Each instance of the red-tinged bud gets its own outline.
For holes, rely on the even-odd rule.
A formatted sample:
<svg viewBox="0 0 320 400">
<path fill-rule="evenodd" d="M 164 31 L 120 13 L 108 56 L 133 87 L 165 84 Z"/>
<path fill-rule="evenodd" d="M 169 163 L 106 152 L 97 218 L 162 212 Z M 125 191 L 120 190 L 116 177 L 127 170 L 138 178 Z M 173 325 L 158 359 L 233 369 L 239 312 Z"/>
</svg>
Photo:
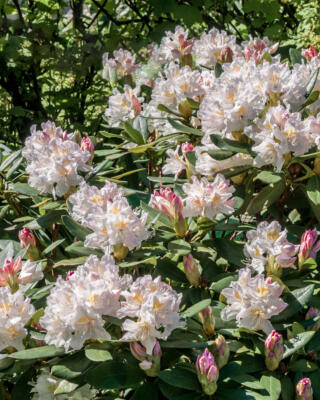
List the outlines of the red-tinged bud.
<svg viewBox="0 0 320 400">
<path fill-rule="evenodd" d="M 142 108 L 141 104 L 138 99 L 135 95 L 134 96 L 133 94 L 131 99 L 134 112 L 135 116 L 139 115 L 141 112 Z"/>
<path fill-rule="evenodd" d="M 273 371 L 277 369 L 281 360 L 282 360 L 283 354 L 284 353 L 283 340 L 282 335 L 273 330 L 269 335 L 266 340 L 265 343 L 265 363 L 268 370 Z"/>
<path fill-rule="evenodd" d="M 19 237 L 20 243 L 20 247 L 23 248 L 24 248 L 28 245 L 33 246 L 35 245 L 35 240 L 34 235 L 26 228 L 22 228 L 24 229 L 20 230 L 18 235 Z"/>
<path fill-rule="evenodd" d="M 27 228 L 23 228 L 23 229 L 19 231 L 19 236 L 20 244 L 21 248 L 24 248 L 28 246 L 28 249 L 26 255 L 28 259 L 32 261 L 36 261 L 40 259 L 40 256 L 39 251 L 36 245 L 35 237 L 34 236 Z"/>
<path fill-rule="evenodd" d="M 160 370 L 160 364 L 162 353 L 160 345 L 157 340 L 153 350 L 151 356 L 147 354 L 145 347 L 137 342 L 130 342 L 130 349 L 132 354 L 136 359 L 140 361 L 139 366 L 146 374 L 146 375 L 151 377 L 155 377 Z"/>
<path fill-rule="evenodd" d="M 181 197 L 173 193 L 170 188 L 161 188 L 158 193 L 156 190 L 151 197 L 149 204 L 153 208 L 159 210 L 173 220 L 178 217 L 178 212 L 182 212 L 183 206 L 183 201 Z"/>
<path fill-rule="evenodd" d="M 183 262 L 185 274 L 190 284 L 196 287 L 200 286 L 200 279 L 201 277 L 199 269 L 197 263 L 191 254 L 188 255 L 183 257 Z"/>
<path fill-rule="evenodd" d="M 91 153 L 95 152 L 94 151 L 94 146 L 90 138 L 91 137 L 83 137 L 81 141 L 81 146 L 80 146 L 82 151 L 89 151 Z"/>
<path fill-rule="evenodd" d="M 202 323 L 203 329 L 207 336 L 211 336 L 214 334 L 215 330 L 215 319 L 210 306 L 208 306 L 200 312 L 198 314 L 200 319 Z"/>
<path fill-rule="evenodd" d="M 203 392 L 208 395 L 212 395 L 216 392 L 217 388 L 217 384 L 216 383 L 218 379 L 219 375 L 219 371 L 215 362 L 214 356 L 209 352 L 208 348 L 206 348 L 203 354 L 198 356 L 196 362 L 196 367 L 198 379 L 202 386 Z"/>
<path fill-rule="evenodd" d="M 226 46 L 221 50 L 220 55 L 220 61 L 224 63 L 227 62 L 232 62 L 233 57 L 233 53 L 230 47 L 228 46 Z"/>
<path fill-rule="evenodd" d="M 304 263 L 308 258 L 312 258 L 315 259 L 316 255 L 316 254 L 320 249 L 320 240 L 317 241 L 318 235 L 317 229 L 315 227 L 314 229 L 305 231 L 302 236 L 301 240 L 300 248 L 298 256 L 299 264 L 300 269 Z"/>
<path fill-rule="evenodd" d="M 184 143 L 182 143 L 181 147 L 183 155 L 185 156 L 187 152 L 190 152 L 194 150 L 194 148 L 193 144 L 186 142 Z"/>
<path fill-rule="evenodd" d="M 308 378 L 302 378 L 298 383 L 296 387 L 297 396 L 296 397 L 297 400 L 312 400 L 313 398 L 313 390 L 311 384 L 311 380 Z"/>
<path fill-rule="evenodd" d="M 219 369 L 219 370 L 227 364 L 229 359 L 230 351 L 229 345 L 227 343 L 223 335 L 219 334 L 217 338 L 215 340 L 213 344 L 213 354 L 215 358 L 216 363 Z"/>
<path fill-rule="evenodd" d="M 70 277 L 76 272 L 72 270 L 68 271 L 68 272 L 66 276 L 66 279 L 64 280 L 69 281 Z"/>
</svg>

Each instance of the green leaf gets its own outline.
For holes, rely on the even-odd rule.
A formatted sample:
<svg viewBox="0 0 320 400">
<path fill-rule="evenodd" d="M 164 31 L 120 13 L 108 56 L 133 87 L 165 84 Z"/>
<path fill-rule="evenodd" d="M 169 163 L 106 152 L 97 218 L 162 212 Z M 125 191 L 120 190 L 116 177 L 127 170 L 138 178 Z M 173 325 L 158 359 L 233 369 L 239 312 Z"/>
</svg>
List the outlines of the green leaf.
<svg viewBox="0 0 320 400">
<path fill-rule="evenodd" d="M 319 222 L 320 220 L 320 177 L 317 175 L 313 175 L 308 181 L 306 185 L 306 193 L 311 206 Z"/>
<path fill-rule="evenodd" d="M 180 315 L 185 318 L 189 318 L 197 314 L 204 309 L 209 306 L 210 306 L 211 302 L 211 299 L 205 299 L 193 305 L 186 310 Z"/>
<path fill-rule="evenodd" d="M 241 267 L 245 266 L 244 265 L 242 261 L 244 259 L 243 250 L 243 246 L 228 239 L 220 238 L 215 238 L 214 243 L 218 253 L 218 255 L 224 258 L 229 262 L 237 266 Z"/>
<path fill-rule="evenodd" d="M 293 384 L 291 380 L 288 376 L 285 376 L 281 378 L 281 392 L 282 400 L 292 400 L 294 397 L 294 393 L 295 393 Z"/>
<path fill-rule="evenodd" d="M 318 365 L 308 360 L 302 359 L 291 362 L 289 363 L 288 369 L 295 372 L 312 372 L 318 369 Z"/>
<path fill-rule="evenodd" d="M 146 399 L 158 400 L 158 388 L 156 383 L 152 382 L 145 382 L 143 385 L 136 390 L 131 398 L 131 400 L 148 400 Z"/>
<path fill-rule="evenodd" d="M 293 354 L 298 350 L 306 345 L 311 339 L 314 335 L 316 333 L 313 331 L 309 331 L 301 333 L 300 333 L 295 336 L 285 343 L 284 348 L 285 349 L 283 357 L 284 358 L 288 357 Z"/>
<path fill-rule="evenodd" d="M 64 348 L 57 348 L 56 346 L 52 345 L 47 345 L 49 346 L 45 346 L 33 348 L 16 352 L 9 355 L 8 356 L 8 357 L 21 360 L 31 360 L 41 358 L 46 358 L 53 357 L 59 355 L 64 354 Z"/>
<path fill-rule="evenodd" d="M 65 393 L 69 393 L 75 390 L 78 386 L 78 384 L 73 383 L 66 380 L 62 380 L 58 385 L 54 392 L 54 395 L 64 394 Z"/>
<path fill-rule="evenodd" d="M 268 208 L 278 200 L 285 189 L 286 185 L 284 178 L 279 181 L 275 183 L 272 183 L 262 189 L 256 196 L 251 199 L 247 208 L 247 212 L 251 215 L 254 215 L 260 212 L 264 208 Z"/>
<path fill-rule="evenodd" d="M 73 379 L 77 377 L 82 375 L 82 372 L 80 371 L 72 371 L 71 369 L 64 365 L 54 365 L 51 369 L 51 374 L 62 379 Z"/>
<path fill-rule="evenodd" d="M 186 156 L 188 160 L 193 166 L 195 165 L 197 160 L 196 156 L 195 151 L 190 151 L 186 153 Z"/>
<path fill-rule="evenodd" d="M 270 171 L 261 171 L 261 172 L 257 174 L 253 180 L 255 180 L 253 181 L 259 180 L 264 183 L 269 184 L 275 183 L 280 181 L 282 178 L 283 177 L 279 174 L 274 173 Z"/>
<path fill-rule="evenodd" d="M 186 369 L 179 367 L 175 367 L 177 368 L 172 368 L 168 369 L 158 372 L 158 377 L 166 383 L 179 388 L 196 391 L 201 391 L 201 387 L 196 374 Z"/>
<path fill-rule="evenodd" d="M 145 139 L 143 135 L 137 130 L 132 127 L 128 122 L 125 122 L 124 124 L 124 128 L 126 132 L 129 136 L 133 142 L 139 145 L 143 145 L 145 143 Z"/>
<path fill-rule="evenodd" d="M 281 384 L 280 380 L 275 377 L 275 376 L 271 374 L 269 375 L 263 375 L 260 380 L 260 382 L 265 389 L 269 394 L 269 396 L 270 400 L 275 400 L 279 399 L 281 391 Z"/>
<path fill-rule="evenodd" d="M 203 137 L 203 132 L 197 129 L 187 126 L 184 125 L 177 122 L 171 118 L 168 118 L 168 123 L 169 121 L 170 125 L 174 127 L 175 129 L 184 133 L 190 134 Z"/>
<path fill-rule="evenodd" d="M 319 91 L 313 91 L 308 97 L 306 100 L 298 109 L 299 112 L 303 110 L 306 107 L 312 104 L 316 101 L 318 100 L 320 93 Z"/>
<path fill-rule="evenodd" d="M 87 258 L 86 256 L 81 256 L 83 257 L 80 257 L 68 259 L 61 260 L 53 265 L 53 269 L 63 266 L 75 266 L 79 265 L 84 264 Z"/>
<path fill-rule="evenodd" d="M 22 150 L 18 150 L 9 155 L 3 162 L 0 166 L 0 172 L 2 172 L 17 158 L 21 155 Z"/>
<path fill-rule="evenodd" d="M 88 359 L 92 361 L 99 362 L 106 361 L 114 359 L 113 358 L 110 352 L 105 348 L 105 344 L 101 344 L 98 343 L 94 344 L 90 344 L 85 347 L 85 354 Z"/>
<path fill-rule="evenodd" d="M 235 275 L 230 275 L 216 282 L 213 282 L 210 287 L 210 290 L 214 290 L 216 292 L 220 293 L 224 288 L 229 287 L 231 282 L 234 281 L 236 281 L 238 278 L 238 274 L 233 274 Z"/>
<path fill-rule="evenodd" d="M 289 51 L 290 60 L 292 65 L 299 64 L 301 64 L 302 60 L 302 58 L 301 51 L 300 51 L 295 48 L 290 48 Z"/>
<path fill-rule="evenodd" d="M 215 66 L 214 70 L 216 78 L 219 78 L 223 71 L 222 65 L 218 62 L 215 65 Z"/>
<path fill-rule="evenodd" d="M 222 138 L 220 135 L 212 134 L 211 133 L 210 137 L 213 143 L 221 149 L 230 151 L 235 153 L 239 153 L 250 154 L 250 155 L 254 154 L 251 149 L 251 145 L 243 143 L 238 141 L 225 138 Z"/>
<path fill-rule="evenodd" d="M 168 250 L 175 254 L 183 255 L 187 255 L 190 254 L 191 250 L 191 245 L 187 242 L 181 239 L 179 239 L 169 242 L 168 246 Z"/>
<path fill-rule="evenodd" d="M 223 160 L 227 159 L 231 157 L 235 154 L 235 152 L 228 150 L 211 150 L 207 152 L 209 156 L 216 160 Z"/>
<path fill-rule="evenodd" d="M 243 386 L 247 387 L 251 389 L 257 389 L 259 390 L 264 388 L 264 387 L 257 378 L 254 377 L 248 374 L 245 374 L 241 375 L 237 375 L 231 378 L 233 380 L 238 383 L 239 383 Z"/>
<path fill-rule="evenodd" d="M 177 267 L 177 263 L 172 261 L 170 258 L 166 257 L 163 258 L 157 261 L 157 266 L 156 271 L 157 275 L 161 275 L 161 276 L 164 280 L 167 279 L 171 279 L 178 282 L 184 283 L 188 283 L 187 279 L 184 273 Z"/>
<path fill-rule="evenodd" d="M 62 215 L 65 214 L 65 210 L 54 210 L 50 211 L 44 215 L 25 225 L 25 228 L 37 230 L 35 229 L 47 228 L 52 227 L 53 224 L 59 222 Z"/>
<path fill-rule="evenodd" d="M 84 377 L 87 383 L 98 389 L 104 390 L 111 389 L 122 389 L 135 386 L 139 384 L 145 378 L 145 374 L 138 366 L 135 368 L 125 364 L 119 362 L 113 361 L 107 361 L 92 369 L 87 372 Z"/>
<path fill-rule="evenodd" d="M 61 240 L 57 240 L 50 245 L 44 250 L 43 251 L 41 254 L 42 256 L 48 254 L 57 247 L 65 241 L 65 239 L 59 239 Z"/>
<path fill-rule="evenodd" d="M 72 218 L 66 215 L 62 216 L 62 221 L 67 230 L 76 238 L 82 241 L 84 241 L 87 235 L 88 235 L 93 232 L 92 231 L 73 220 Z"/>
<path fill-rule="evenodd" d="M 310 79 L 306 87 L 306 91 L 305 96 L 306 100 L 309 97 L 313 90 L 316 84 L 318 78 L 320 67 L 318 67 L 313 74 Z"/>
</svg>

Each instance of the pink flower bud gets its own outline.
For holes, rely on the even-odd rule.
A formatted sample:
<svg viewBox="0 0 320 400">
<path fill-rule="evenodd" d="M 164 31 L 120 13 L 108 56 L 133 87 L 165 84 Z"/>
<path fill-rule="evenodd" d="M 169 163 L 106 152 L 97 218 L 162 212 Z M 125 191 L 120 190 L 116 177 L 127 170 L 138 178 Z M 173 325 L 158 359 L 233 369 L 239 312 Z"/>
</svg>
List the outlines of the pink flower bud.
<svg viewBox="0 0 320 400">
<path fill-rule="evenodd" d="M 142 108 L 141 104 L 138 99 L 135 95 L 132 95 L 131 99 L 134 112 L 135 116 L 139 115 L 141 112 Z"/>
<path fill-rule="evenodd" d="M 316 227 L 312 230 L 308 230 L 304 232 L 301 238 L 300 250 L 299 253 L 298 257 L 299 261 L 299 267 L 301 267 L 305 261 L 309 258 L 313 258 L 313 260 L 316 256 L 316 254 L 320 249 L 320 240 L 317 241 L 318 235 Z"/>
<path fill-rule="evenodd" d="M 173 193 L 170 188 L 164 188 L 166 189 L 161 188 L 158 193 L 156 190 L 151 197 L 149 204 L 152 208 L 159 210 L 169 217 L 173 219 L 177 217 L 179 212 L 182 212 L 183 206 L 183 201 L 181 197 Z"/>
<path fill-rule="evenodd" d="M 0 286 L 4 286 L 8 285 L 12 288 L 17 288 L 17 274 L 20 269 L 21 269 L 22 265 L 22 261 L 21 257 L 17 257 L 16 261 L 13 260 L 15 259 L 6 259 L 3 266 L 0 270 Z"/>
<path fill-rule="evenodd" d="M 302 378 L 298 383 L 296 387 L 297 394 L 296 399 L 299 400 L 312 400 L 313 398 L 313 390 L 311 384 L 311 380 L 308 378 Z"/>
<path fill-rule="evenodd" d="M 245 59 L 248 61 L 250 60 L 252 54 L 251 50 L 249 46 L 246 46 L 244 52 Z"/>
<path fill-rule="evenodd" d="M 146 349 L 142 345 L 137 342 L 131 342 L 130 345 L 130 350 L 132 354 L 137 360 L 142 361 L 146 359 L 147 357 Z"/>
<path fill-rule="evenodd" d="M 187 225 L 185 219 L 182 214 L 182 212 L 178 212 L 178 214 L 176 218 L 175 217 L 174 229 L 178 237 L 184 237 L 186 233 L 187 229 Z"/>
<path fill-rule="evenodd" d="M 196 367 L 198 378 L 202 386 L 203 390 L 205 394 L 210 395 L 214 394 L 217 388 L 216 382 L 219 376 L 219 372 L 213 355 L 209 351 L 207 347 L 203 354 L 198 356 L 196 362 Z"/>
<path fill-rule="evenodd" d="M 82 151 L 89 151 L 91 153 L 95 152 L 94 151 L 94 146 L 90 138 L 88 137 L 83 137 L 81 141 L 81 146 L 80 146 Z"/>
<path fill-rule="evenodd" d="M 187 142 L 183 143 L 182 143 L 181 147 L 183 155 L 185 156 L 187 152 L 190 152 L 194 150 L 194 146 L 190 143 Z"/>
<path fill-rule="evenodd" d="M 228 46 L 226 46 L 221 50 L 220 55 L 220 61 L 224 63 L 225 62 L 232 62 L 233 57 L 233 53 L 230 47 Z"/>
<path fill-rule="evenodd" d="M 316 308 L 312 307 L 310 307 L 306 314 L 305 318 L 307 321 L 313 319 L 317 317 L 320 317 L 320 310 Z M 313 324 L 307 327 L 307 330 L 312 330 L 316 331 L 319 330 L 320 326 L 320 319 Z"/>
<path fill-rule="evenodd" d="M 190 284 L 196 287 L 200 286 L 200 280 L 201 276 L 200 273 L 199 268 L 195 260 L 191 254 L 188 255 L 183 257 L 183 262 L 185 274 Z"/>
<path fill-rule="evenodd" d="M 314 46 L 310 45 L 309 49 L 303 49 L 302 51 L 302 55 L 308 60 L 306 61 L 311 61 L 312 58 L 317 57 L 318 57 L 318 53 L 315 48 Z"/>
<path fill-rule="evenodd" d="M 145 360 L 143 361 L 140 363 L 139 362 L 139 367 L 143 370 L 145 371 L 149 371 L 152 367 L 152 362 L 150 361 Z"/>
<path fill-rule="evenodd" d="M 226 365 L 228 361 L 230 353 L 230 349 L 223 335 L 219 334 L 217 338 L 215 340 L 212 346 L 213 346 L 213 354 L 217 365 L 219 369 L 220 369 Z"/>
<path fill-rule="evenodd" d="M 212 310 L 210 306 L 209 306 L 204 309 L 198 314 L 200 319 L 202 323 L 203 329 L 207 336 L 211 336 L 214 334 L 215 330 L 215 319 L 212 313 Z"/>
<path fill-rule="evenodd" d="M 161 346 L 160 345 L 159 341 L 156 341 L 156 343 L 153 349 L 152 356 L 153 354 L 153 359 L 161 358 L 162 354 Z"/>
<path fill-rule="evenodd" d="M 68 272 L 66 276 L 66 279 L 64 280 L 69 281 L 70 277 L 76 272 L 72 270 L 68 271 Z"/>
<path fill-rule="evenodd" d="M 20 246 L 21 248 L 25 248 L 27 245 L 34 246 L 35 246 L 35 240 L 34 235 L 26 228 L 22 228 L 24 229 L 20 230 L 18 235 L 19 237 L 20 242 Z"/>
<path fill-rule="evenodd" d="M 283 354 L 284 353 L 283 340 L 282 335 L 273 330 L 269 335 L 266 340 L 265 343 L 265 360 L 266 366 L 268 370 L 273 371 L 277 369 L 281 360 L 282 360 Z"/>
</svg>

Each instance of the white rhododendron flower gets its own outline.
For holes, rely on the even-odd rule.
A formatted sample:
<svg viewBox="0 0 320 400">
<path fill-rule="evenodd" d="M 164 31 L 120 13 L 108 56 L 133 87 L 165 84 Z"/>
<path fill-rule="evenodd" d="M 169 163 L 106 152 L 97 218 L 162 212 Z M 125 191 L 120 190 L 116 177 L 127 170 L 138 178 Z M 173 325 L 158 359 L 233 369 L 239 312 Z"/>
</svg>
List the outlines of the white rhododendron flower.
<svg viewBox="0 0 320 400">
<path fill-rule="evenodd" d="M 40 320 L 40 324 L 47 332 L 45 338 L 46 343 L 55 345 L 58 347 L 64 346 L 66 350 L 73 349 L 80 349 L 86 340 L 91 339 L 110 339 L 110 335 L 104 328 L 104 324 L 103 315 L 115 316 L 120 306 L 119 298 L 122 290 L 131 282 L 129 277 L 120 278 L 118 272 L 118 268 L 115 264 L 113 258 L 109 256 L 104 256 L 100 261 L 96 256 L 90 255 L 84 265 L 78 267 L 76 271 L 65 280 L 59 275 L 55 285 L 47 299 L 47 305 L 45 309 L 44 315 Z"/>
<path fill-rule="evenodd" d="M 67 381 L 56 377 L 51 374 L 48 368 L 42 368 L 40 373 L 37 378 L 36 382 L 30 382 L 28 383 L 34 387 L 30 390 L 33 395 L 32 400 L 91 400 L 96 392 L 89 387 L 88 383 L 70 392 L 59 394 L 55 394 L 55 391 L 59 389 L 62 385 L 66 384 Z"/>
<path fill-rule="evenodd" d="M 141 242 L 149 237 L 149 233 L 146 226 L 147 218 L 147 213 L 132 210 L 127 200 L 123 195 L 122 189 L 118 189 L 116 185 L 110 182 L 106 181 L 105 186 L 101 189 L 83 183 L 78 191 L 69 197 L 69 201 L 74 207 L 71 213 L 73 218 L 92 230 L 93 232 L 86 237 L 85 246 L 93 248 L 100 248 L 111 253 L 114 245 L 121 244 L 130 250 L 141 247 Z"/>
<path fill-rule="evenodd" d="M 146 275 L 135 280 L 128 290 L 123 292 L 122 295 L 126 300 L 121 303 L 121 307 L 116 314 L 120 318 L 128 317 L 132 319 L 125 320 L 122 326 L 125 333 L 122 339 L 140 341 L 142 345 L 146 348 L 147 354 L 151 354 L 157 339 L 161 339 L 166 340 L 173 330 L 183 325 L 178 313 L 182 295 L 177 293 L 168 285 L 161 281 L 160 276 L 153 280 L 151 275 Z"/>
<path fill-rule="evenodd" d="M 182 155 L 180 155 L 180 146 L 177 146 L 176 150 L 171 149 L 167 150 L 167 158 L 163 167 L 162 172 L 165 174 L 174 174 L 176 179 L 180 173 L 185 170 L 188 169 L 192 176 L 195 172 L 194 166 L 189 162 L 187 158 L 186 153 L 194 150 L 193 144 L 189 143 L 183 143 L 181 146 Z"/>
<path fill-rule="evenodd" d="M 251 230 L 246 233 L 247 241 L 244 247 L 244 253 L 248 260 L 250 267 L 260 273 L 264 272 L 266 267 L 270 271 L 274 272 L 281 268 L 295 268 L 294 264 L 296 260 L 296 255 L 299 249 L 299 245 L 294 245 L 287 240 L 287 230 L 282 230 L 281 225 L 276 221 L 269 223 L 265 221 L 259 223 L 256 230 Z"/>
<path fill-rule="evenodd" d="M 49 121 L 41 125 L 41 130 L 37 130 L 35 124 L 31 128 L 31 135 L 26 139 L 22 154 L 27 160 L 28 164 L 26 171 L 29 175 L 28 184 L 37 189 L 42 193 L 51 193 L 55 197 L 60 197 L 66 194 L 71 188 L 80 184 L 83 179 L 78 173 L 78 171 L 88 172 L 92 168 L 87 164 L 91 157 L 90 151 L 83 151 L 79 145 L 73 139 L 73 135 L 62 131 L 61 127 L 56 127 L 54 123 Z"/>
<path fill-rule="evenodd" d="M 192 183 L 185 183 L 182 188 L 187 195 L 185 199 L 185 206 L 183 210 L 183 215 L 186 217 L 206 217 L 211 219 L 215 218 L 217 214 L 231 214 L 234 210 L 232 206 L 234 202 L 232 195 L 235 190 L 234 187 L 229 185 L 229 180 L 226 180 L 222 174 L 217 174 L 213 182 L 209 182 L 205 177 L 200 180 L 195 176 L 191 177 Z"/>
<path fill-rule="evenodd" d="M 109 98 L 109 106 L 105 111 L 105 115 L 108 119 L 109 125 L 118 127 L 124 122 L 131 120 L 135 117 L 140 114 L 144 97 L 139 97 L 140 87 L 133 89 L 128 85 L 124 85 L 123 93 L 116 88 L 114 89 L 113 94 Z"/>
<path fill-rule="evenodd" d="M 128 50 L 121 49 L 113 51 L 113 58 L 109 58 L 109 53 L 103 54 L 103 66 L 102 77 L 107 80 L 113 82 L 126 76 L 133 74 L 139 65 L 135 63 L 136 55 L 131 53 Z"/>
<path fill-rule="evenodd" d="M 191 53 L 193 43 L 193 39 L 188 39 L 188 30 L 185 30 L 182 26 L 177 26 L 174 33 L 170 31 L 167 31 L 165 36 L 162 38 L 159 50 L 160 57 L 165 61 L 170 61 L 177 58 L 180 59 L 185 55 L 187 55 Z"/>
<path fill-rule="evenodd" d="M 221 293 L 227 300 L 227 306 L 221 311 L 221 318 L 227 321 L 235 319 L 238 327 L 254 330 L 261 330 L 268 334 L 272 331 L 273 327 L 269 320 L 272 316 L 277 315 L 286 308 L 287 305 L 280 297 L 284 288 L 276 282 L 273 282 L 271 277 L 265 279 L 264 274 L 259 274 L 251 278 L 251 272 L 249 268 L 239 270 L 239 280 L 231 282 L 230 287 L 223 289 Z"/>
<path fill-rule="evenodd" d="M 18 350 L 22 350 L 24 347 L 22 341 L 27 334 L 27 331 L 24 326 L 35 312 L 35 308 L 30 302 L 30 298 L 25 298 L 23 293 L 19 288 L 15 293 L 11 293 L 9 286 L 1 287 L 0 288 L 0 350 L 2 350 L 9 346 L 16 348 Z"/>
<path fill-rule="evenodd" d="M 257 155 L 254 160 L 254 164 L 258 167 L 270 164 L 274 165 L 279 172 L 291 151 L 296 157 L 305 154 L 312 146 L 312 138 L 305 129 L 306 121 L 301 121 L 301 113 L 291 113 L 281 105 L 269 109 L 263 119 L 256 119 L 255 124 L 247 127 L 244 132 L 248 136 L 252 139 L 255 143 L 252 149 Z"/>
<path fill-rule="evenodd" d="M 195 40 L 193 46 L 193 52 L 195 56 L 195 60 L 197 65 L 201 66 L 210 67 L 210 68 L 214 67 L 217 61 L 221 61 L 221 52 L 227 47 L 231 49 L 232 53 L 240 52 L 240 47 L 236 43 L 236 37 L 232 35 L 228 35 L 225 31 L 220 31 L 214 28 L 207 33 L 202 34 L 199 40 Z"/>
</svg>

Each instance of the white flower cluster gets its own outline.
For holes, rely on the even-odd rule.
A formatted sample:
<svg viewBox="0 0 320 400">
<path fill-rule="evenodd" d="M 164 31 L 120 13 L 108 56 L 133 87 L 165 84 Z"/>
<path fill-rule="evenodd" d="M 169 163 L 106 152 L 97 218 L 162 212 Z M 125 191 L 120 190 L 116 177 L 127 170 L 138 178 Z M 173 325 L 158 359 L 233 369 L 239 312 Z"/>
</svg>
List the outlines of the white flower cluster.
<svg viewBox="0 0 320 400">
<path fill-rule="evenodd" d="M 100 260 L 95 256 L 91 254 L 87 259 L 85 264 L 78 267 L 76 271 L 68 276 L 66 280 L 59 276 L 54 287 L 47 299 L 47 304 L 44 315 L 40 320 L 40 324 L 47 332 L 45 338 L 46 343 L 55 345 L 59 347 L 65 346 L 66 351 L 70 348 L 79 350 L 87 339 L 111 339 L 109 333 L 105 330 L 104 325 L 103 315 L 110 316 L 115 316 L 120 306 L 119 298 L 122 290 L 130 283 L 130 276 L 120 277 L 118 272 L 119 268 L 115 265 L 113 257 L 106 255 Z"/>
<path fill-rule="evenodd" d="M 31 303 L 29 298 L 25 298 L 21 288 L 14 293 L 12 293 L 8 285 L 4 287 L 0 287 L 0 351 L 9 346 L 16 348 L 18 350 L 22 350 L 24 347 L 22 341 L 26 335 L 27 331 L 24 326 L 35 312 L 35 309 Z"/>
<path fill-rule="evenodd" d="M 50 373 L 48 368 L 42 368 L 40 373 L 37 378 L 37 382 L 30 382 L 28 383 L 34 387 L 30 390 L 33 395 L 32 400 L 90 400 L 94 397 L 95 391 L 91 389 L 89 385 L 87 384 L 80 387 L 76 387 L 76 389 L 68 393 L 56 394 L 66 383 L 67 381 L 56 377 L 51 374 Z"/>
<path fill-rule="evenodd" d="M 28 163 L 26 171 L 29 175 L 28 185 L 37 189 L 42 193 L 50 193 L 55 197 L 60 197 L 66 194 L 71 188 L 80 184 L 83 179 L 78 173 L 78 171 L 88 172 L 91 168 L 87 163 L 91 157 L 90 151 L 83 151 L 73 138 L 73 134 L 68 134 L 58 127 L 52 122 L 48 122 L 41 124 L 41 130 L 37 130 L 36 125 L 31 126 L 31 135 L 26 139 L 22 154 L 26 159 Z"/>
<path fill-rule="evenodd" d="M 113 82 L 126 76 L 133 74 L 139 65 L 135 63 L 136 55 L 131 53 L 127 50 L 120 49 L 113 52 L 113 58 L 109 58 L 109 54 L 105 53 L 103 56 L 103 68 L 102 77 L 107 80 Z"/>
<path fill-rule="evenodd" d="M 185 183 L 182 188 L 187 195 L 185 199 L 185 206 L 183 209 L 183 216 L 188 217 L 199 216 L 214 219 L 217 214 L 232 214 L 234 210 L 232 206 L 235 200 L 231 198 L 234 191 L 235 191 L 234 187 L 229 185 L 229 180 L 226 180 L 223 175 L 218 174 L 212 183 L 208 182 L 206 178 L 202 178 L 200 181 L 196 176 L 191 177 L 192 183 Z"/>
<path fill-rule="evenodd" d="M 131 340 L 140 341 L 146 349 L 147 354 L 151 355 L 157 339 L 161 339 L 166 340 L 173 330 L 182 326 L 178 313 L 181 300 L 183 294 L 178 294 L 167 284 L 161 281 L 160 276 L 153 280 L 151 275 L 146 275 L 136 279 L 127 291 L 122 291 L 122 296 L 125 297 L 126 301 L 121 302 L 121 307 L 117 314 L 119 318 L 127 317 L 131 318 L 125 320 L 122 326 L 123 330 L 126 332 L 122 338 L 124 340 Z"/>
<path fill-rule="evenodd" d="M 111 253 L 114 245 L 121 244 L 130 250 L 140 247 L 142 241 L 147 239 L 149 235 L 146 225 L 147 215 L 144 211 L 139 215 L 138 211 L 133 211 L 127 200 L 123 195 L 123 191 L 116 186 L 113 182 L 106 181 L 104 186 L 101 190 L 94 186 L 89 186 L 83 182 L 78 191 L 68 198 L 73 207 L 71 214 L 74 219 L 94 231 L 86 237 L 85 246 L 93 248 L 99 248 Z"/>
<path fill-rule="evenodd" d="M 244 253 L 248 260 L 248 264 L 251 268 L 259 273 L 263 273 L 266 269 L 272 272 L 276 272 L 281 268 L 295 268 L 294 264 L 296 260 L 296 255 L 299 249 L 299 245 L 294 245 L 287 240 L 287 230 L 281 230 L 281 226 L 276 220 L 270 223 L 264 221 L 259 223 L 256 230 L 251 230 L 246 233 L 247 241 L 244 247 Z"/>
<path fill-rule="evenodd" d="M 233 281 L 229 288 L 223 289 L 221 293 L 226 299 L 228 305 L 221 311 L 221 318 L 227 321 L 235 319 L 238 327 L 246 328 L 252 330 L 261 330 L 268 334 L 272 331 L 273 327 L 269 320 L 272 316 L 277 315 L 286 308 L 287 305 L 280 297 L 284 288 L 276 282 L 273 282 L 271 277 L 265 279 L 264 274 L 259 274 L 254 277 L 251 276 L 251 272 L 249 268 L 244 268 L 239 271 L 239 277 L 238 281 Z"/>
</svg>

